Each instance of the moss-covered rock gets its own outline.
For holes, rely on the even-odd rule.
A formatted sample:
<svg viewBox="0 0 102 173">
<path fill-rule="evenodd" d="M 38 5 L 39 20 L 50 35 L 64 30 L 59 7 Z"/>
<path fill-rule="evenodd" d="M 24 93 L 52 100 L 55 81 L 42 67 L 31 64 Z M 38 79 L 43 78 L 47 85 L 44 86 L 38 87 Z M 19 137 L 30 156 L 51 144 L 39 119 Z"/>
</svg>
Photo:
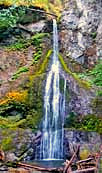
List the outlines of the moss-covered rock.
<svg viewBox="0 0 102 173">
<path fill-rule="evenodd" d="M 62 66 L 65 71 L 66 72 L 74 78 L 79 85 L 80 86 L 86 89 L 90 89 L 91 87 L 91 83 L 90 83 L 87 81 L 83 80 L 78 77 L 76 73 L 74 73 L 69 69 L 67 65 L 64 61 L 63 57 L 62 57 L 60 53 L 58 56 Z"/>
</svg>

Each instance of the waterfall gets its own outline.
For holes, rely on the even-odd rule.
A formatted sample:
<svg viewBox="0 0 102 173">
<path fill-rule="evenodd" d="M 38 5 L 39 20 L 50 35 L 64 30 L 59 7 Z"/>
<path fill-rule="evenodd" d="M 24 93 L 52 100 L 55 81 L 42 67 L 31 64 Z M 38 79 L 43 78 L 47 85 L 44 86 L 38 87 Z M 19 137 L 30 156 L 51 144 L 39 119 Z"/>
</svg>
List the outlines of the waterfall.
<svg viewBox="0 0 102 173">
<path fill-rule="evenodd" d="M 57 159 L 63 159 L 63 140 L 64 132 L 63 127 L 64 123 L 65 105 L 65 98 L 66 86 L 66 82 L 65 80 L 64 85 L 63 94 L 61 94 L 60 89 L 59 82 L 60 84 L 60 64 L 58 58 L 58 37 L 57 24 L 55 18 L 53 21 L 53 51 L 52 60 L 49 72 L 47 76 L 45 88 L 44 103 L 44 117 L 42 125 L 42 138 L 40 150 L 41 155 L 41 159 L 50 159 L 48 160 Z"/>
</svg>

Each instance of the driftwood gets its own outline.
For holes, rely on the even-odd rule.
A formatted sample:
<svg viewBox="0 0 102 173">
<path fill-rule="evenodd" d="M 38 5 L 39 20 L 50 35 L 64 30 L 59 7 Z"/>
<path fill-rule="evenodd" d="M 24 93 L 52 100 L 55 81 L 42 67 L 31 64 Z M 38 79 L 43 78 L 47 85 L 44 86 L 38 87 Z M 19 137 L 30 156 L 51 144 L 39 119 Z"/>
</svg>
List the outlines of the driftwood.
<svg viewBox="0 0 102 173">
<path fill-rule="evenodd" d="M 34 169 L 38 171 L 42 171 L 53 172 L 51 171 L 56 172 L 63 172 L 63 168 L 50 168 L 42 167 L 35 165 L 31 165 L 19 162 L 18 161 L 17 166 L 20 167 L 32 169 Z"/>
<path fill-rule="evenodd" d="M 73 171 L 73 173 L 91 173 L 89 172 L 93 173 L 92 172 L 95 173 L 96 173 L 97 170 L 96 167 L 92 167 L 94 168 L 90 168 L 79 170 Z"/>
<path fill-rule="evenodd" d="M 88 158 L 84 160 L 81 160 L 76 163 L 78 167 L 78 169 L 74 171 L 73 172 L 71 168 L 73 161 L 77 155 L 79 150 L 80 145 L 78 145 L 77 148 L 72 157 L 69 161 L 67 159 L 65 163 L 64 162 L 65 166 L 66 167 L 55 168 L 51 167 L 53 168 L 42 167 L 38 165 L 31 165 L 26 163 L 18 162 L 15 163 L 15 166 L 19 168 L 23 168 L 27 170 L 32 170 L 30 169 L 34 170 L 48 172 L 53 173 L 51 172 L 62 173 L 98 173 L 98 165 L 100 157 L 102 153 L 100 153 L 102 152 L 98 153 L 92 155 Z M 41 136 L 37 136 L 39 140 L 39 138 Z M 36 139 L 37 139 L 35 136 L 34 142 L 35 140 Z"/>
<path fill-rule="evenodd" d="M 101 156 L 101 152 L 94 154 L 89 156 L 88 159 L 78 161 L 76 164 L 77 164 L 78 170 L 74 173 L 80 173 L 83 172 L 81 173 L 88 172 L 86 173 L 90 172 L 97 173 L 98 172 L 99 162 Z"/>
<path fill-rule="evenodd" d="M 5 154 L 3 150 L 0 150 L 0 161 L 4 161 L 5 159 Z"/>
<path fill-rule="evenodd" d="M 37 12 L 44 13 L 48 15 L 50 15 L 56 18 L 58 17 L 58 16 L 52 13 L 44 11 L 44 10 L 37 9 L 27 8 L 28 10 Z"/>
<path fill-rule="evenodd" d="M 69 162 L 68 159 L 65 163 L 65 167 L 63 171 L 63 173 L 71 173 L 71 165 L 73 161 L 76 156 L 78 151 L 79 151 L 80 145 L 78 145 L 77 148 Z M 70 170 L 69 168 L 70 166 Z"/>
<path fill-rule="evenodd" d="M 76 164 L 77 164 L 78 170 L 85 169 L 93 167 L 96 167 L 96 162 L 94 158 L 89 158 L 87 159 L 78 161 Z"/>
<path fill-rule="evenodd" d="M 67 161 L 63 164 L 65 164 L 65 168 L 64 168 L 63 172 L 72 173 L 71 165 L 68 164 L 70 164 L 70 161 L 66 160 Z M 68 166 L 69 165 L 69 168 Z M 68 168 L 67 169 L 67 167 L 68 167 Z"/>
</svg>

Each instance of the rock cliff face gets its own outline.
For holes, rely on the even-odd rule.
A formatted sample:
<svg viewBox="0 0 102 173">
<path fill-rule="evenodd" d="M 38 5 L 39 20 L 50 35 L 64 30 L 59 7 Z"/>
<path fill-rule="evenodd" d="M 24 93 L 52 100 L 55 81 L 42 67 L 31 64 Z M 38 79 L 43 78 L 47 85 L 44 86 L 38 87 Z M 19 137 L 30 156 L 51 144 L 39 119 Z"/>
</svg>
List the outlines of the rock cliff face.
<svg viewBox="0 0 102 173">
<path fill-rule="evenodd" d="M 72 155 L 74 151 L 73 152 L 73 147 L 76 147 L 79 143 L 80 147 L 80 150 L 79 155 L 81 159 L 83 159 L 89 155 L 90 154 L 96 152 L 98 152 L 98 148 L 99 149 L 102 142 L 102 135 L 100 135 L 94 132 L 89 132 L 75 131 L 71 131 L 65 130 L 64 151 L 64 155 L 65 159 L 67 156 L 67 158 Z"/>
<path fill-rule="evenodd" d="M 102 29 L 101 31 L 102 25 L 102 3 L 101 1 L 91 0 L 85 0 L 87 1 L 79 0 L 65 0 L 64 3 L 64 8 L 62 12 L 60 25 L 59 29 L 60 41 L 60 52 L 62 53 L 63 57 L 64 60 L 67 65 L 72 71 L 73 72 L 82 72 L 87 69 L 92 69 L 96 63 L 97 61 L 102 59 Z M 98 114 L 98 110 L 97 109 L 97 113 L 96 112 L 92 105 L 94 103 L 92 103 L 95 98 L 95 88 L 93 89 L 88 90 L 87 88 L 81 87 L 80 86 L 74 78 L 69 75 L 67 77 L 69 92 L 71 94 L 71 98 L 69 102 L 69 108 L 70 110 L 82 115 L 92 114 Z"/>
<path fill-rule="evenodd" d="M 87 1 L 79 0 L 65 0 L 65 4 L 61 19 L 61 42 L 62 44 L 61 51 L 64 52 L 64 55 L 68 56 L 75 60 L 86 67 L 91 68 L 92 68 L 94 64 L 95 64 L 97 59 L 102 59 L 102 33 L 102 2 L 99 0 L 100 1 L 94 0 L 85 0 Z"/>
</svg>

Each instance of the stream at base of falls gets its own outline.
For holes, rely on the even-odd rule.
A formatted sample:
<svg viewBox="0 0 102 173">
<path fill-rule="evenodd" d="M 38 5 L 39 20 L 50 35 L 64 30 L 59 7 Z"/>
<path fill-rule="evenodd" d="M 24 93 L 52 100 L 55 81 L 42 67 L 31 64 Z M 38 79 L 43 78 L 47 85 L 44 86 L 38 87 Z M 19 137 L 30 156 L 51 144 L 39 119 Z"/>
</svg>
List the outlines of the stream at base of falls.
<svg viewBox="0 0 102 173">
<path fill-rule="evenodd" d="M 51 160 L 47 159 L 45 160 L 35 160 L 32 162 L 28 162 L 32 165 L 34 165 L 46 168 L 55 168 L 64 167 L 64 163 L 63 165 L 64 161 L 65 160 L 58 159 L 60 160 L 57 159 L 53 160 L 55 159 Z"/>
</svg>

